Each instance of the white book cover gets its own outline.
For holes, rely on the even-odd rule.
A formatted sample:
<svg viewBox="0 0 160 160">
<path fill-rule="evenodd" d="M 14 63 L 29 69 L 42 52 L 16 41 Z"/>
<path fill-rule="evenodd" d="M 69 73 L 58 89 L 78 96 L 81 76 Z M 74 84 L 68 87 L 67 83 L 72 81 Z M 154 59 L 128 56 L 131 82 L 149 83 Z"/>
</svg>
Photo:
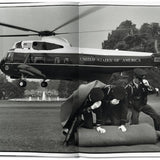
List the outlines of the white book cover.
<svg viewBox="0 0 160 160">
<path fill-rule="evenodd" d="M 159 107 L 160 101 L 159 94 L 160 84 L 159 80 L 160 76 L 160 17 L 160 3 L 157 1 L 138 1 L 134 0 L 130 1 L 122 0 L 86 1 L 67 1 L 40 0 L 26 1 L 18 0 L 14 1 L 8 0 L 4 1 L 0 0 L 0 7 L 0 115 L 0 158 L 36 158 L 40 159 L 61 158 L 101 158 L 116 159 L 121 158 L 130 159 L 143 158 L 147 159 L 152 158 L 159 158 L 160 146 L 159 137 L 160 139 L 160 111 Z M 91 93 L 95 88 L 97 89 L 93 96 Z M 89 127 L 90 120 L 93 126 Z M 119 87 L 124 88 L 119 91 Z"/>
</svg>

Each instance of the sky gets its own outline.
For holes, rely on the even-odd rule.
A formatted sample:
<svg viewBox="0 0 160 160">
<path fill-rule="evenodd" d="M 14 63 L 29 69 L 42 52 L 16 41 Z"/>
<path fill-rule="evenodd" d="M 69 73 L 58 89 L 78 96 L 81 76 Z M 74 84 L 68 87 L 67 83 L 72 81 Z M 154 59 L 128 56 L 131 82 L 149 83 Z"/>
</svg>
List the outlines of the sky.
<svg viewBox="0 0 160 160">
<path fill-rule="evenodd" d="M 155 22 L 160 23 L 160 6 L 114 6 L 108 5 L 98 6 L 80 6 L 80 7 L 72 5 L 68 6 L 64 5 L 62 6 L 52 6 L 30 7 L 7 7 L 7 8 L 0 6 L 0 22 L 6 23 L 40 31 L 43 30 L 52 30 L 60 25 L 73 18 L 79 14 L 80 15 L 94 7 L 94 8 L 98 9 L 93 12 L 85 16 L 80 19 L 69 24 L 58 30 L 57 32 L 76 32 L 106 30 L 102 32 L 92 32 L 76 34 L 62 35 L 61 36 L 68 40 L 74 47 L 95 48 L 102 48 L 102 42 L 107 39 L 108 33 L 117 28 L 122 21 L 131 20 L 136 26 L 138 29 L 144 23 L 150 23 Z M 21 37 L 17 38 L 0 38 L 0 57 L 1 59 L 17 40 L 18 41 L 23 40 L 27 40 L 40 39 L 39 37 Z M 0 26 L 0 35 L 9 34 L 22 34 L 27 32 L 25 32 Z"/>
</svg>

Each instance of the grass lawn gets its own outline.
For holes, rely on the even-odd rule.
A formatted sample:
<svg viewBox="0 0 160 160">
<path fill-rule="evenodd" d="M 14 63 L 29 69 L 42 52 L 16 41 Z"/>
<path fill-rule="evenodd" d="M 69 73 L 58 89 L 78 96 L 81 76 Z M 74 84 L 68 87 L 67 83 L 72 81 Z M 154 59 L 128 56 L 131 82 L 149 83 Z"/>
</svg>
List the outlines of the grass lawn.
<svg viewBox="0 0 160 160">
<path fill-rule="evenodd" d="M 62 128 L 60 124 L 60 104 L 44 102 L 40 103 L 32 102 L 11 102 L 1 101 L 0 104 L 0 151 L 19 151 L 30 152 L 65 153 L 85 152 L 90 153 L 101 152 L 105 153 L 110 152 L 128 152 L 151 151 L 160 151 L 160 144 L 158 143 L 155 145 L 144 145 L 126 146 L 104 147 L 92 147 L 88 148 L 84 147 L 79 148 L 76 146 L 64 146 L 63 143 L 64 137 L 62 133 Z M 150 96 L 149 98 L 149 102 L 158 113 L 160 113 L 160 97 Z M 143 123 L 145 122 L 153 125 L 152 119 L 141 112 L 140 117 L 140 122 Z"/>
</svg>

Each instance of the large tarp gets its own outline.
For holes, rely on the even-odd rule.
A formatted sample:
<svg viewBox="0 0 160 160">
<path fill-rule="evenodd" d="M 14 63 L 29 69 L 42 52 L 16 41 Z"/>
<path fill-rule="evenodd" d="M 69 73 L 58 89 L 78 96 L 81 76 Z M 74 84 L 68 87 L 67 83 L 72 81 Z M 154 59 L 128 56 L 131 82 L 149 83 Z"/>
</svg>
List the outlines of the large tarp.
<svg viewBox="0 0 160 160">
<path fill-rule="evenodd" d="M 127 127 L 127 131 L 126 132 L 122 132 L 122 131 L 118 129 L 118 126 L 104 126 L 102 127 L 106 129 L 106 132 L 103 134 L 97 132 L 96 129 L 93 129 L 79 128 L 77 132 L 75 137 L 76 137 L 77 144 L 82 147 L 97 147 L 111 146 L 128 145 L 147 144 L 155 144 L 157 141 L 157 136 L 156 132 L 154 128 L 148 124 L 144 123 L 144 124 L 135 125 L 131 125 Z"/>
<path fill-rule="evenodd" d="M 66 125 L 67 127 L 67 122 L 75 116 L 75 114 L 77 111 L 82 105 L 86 99 L 88 95 L 92 89 L 98 87 L 102 88 L 106 86 L 107 85 L 103 83 L 100 81 L 96 80 L 87 84 L 84 84 L 80 85 L 78 89 L 74 91 L 72 95 L 62 104 L 61 109 L 60 115 L 62 127 L 63 125 L 64 129 Z"/>
</svg>

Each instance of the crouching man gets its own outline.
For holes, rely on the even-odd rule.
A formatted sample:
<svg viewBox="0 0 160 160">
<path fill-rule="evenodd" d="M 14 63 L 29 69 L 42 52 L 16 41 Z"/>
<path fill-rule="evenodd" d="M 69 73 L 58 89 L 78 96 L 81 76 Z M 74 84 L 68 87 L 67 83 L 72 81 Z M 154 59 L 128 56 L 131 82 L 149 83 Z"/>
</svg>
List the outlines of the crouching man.
<svg viewBox="0 0 160 160">
<path fill-rule="evenodd" d="M 86 128 L 93 129 L 95 125 L 97 131 L 100 133 L 104 133 L 106 132 L 104 128 L 101 127 L 102 123 L 102 100 L 104 96 L 104 94 L 101 88 L 93 88 L 89 94 L 83 106 L 83 108 L 81 112 L 81 116 L 82 124 L 81 126 Z M 93 113 L 95 113 L 96 119 L 96 124 L 93 123 L 94 119 L 93 121 Z"/>
<path fill-rule="evenodd" d="M 126 125 L 127 121 L 128 107 L 127 93 L 124 87 L 113 85 L 107 85 L 104 89 L 104 97 L 102 106 L 103 120 L 103 124 L 107 125 L 110 120 L 110 125 L 117 125 L 119 130 L 120 129 L 122 132 L 126 132 L 127 130 Z"/>
<path fill-rule="evenodd" d="M 101 89 L 105 87 L 105 84 L 97 80 L 86 84 L 84 84 L 80 85 L 78 89 L 74 91 L 72 95 L 62 104 L 61 109 L 60 115 L 61 117 L 61 124 L 63 128 L 63 132 L 65 136 L 65 140 L 64 143 L 67 144 L 74 143 L 74 133 L 77 132 L 77 128 L 82 127 L 89 128 L 91 129 L 95 127 L 96 131 L 100 133 L 105 133 L 105 128 L 104 130 L 101 126 L 102 120 L 102 112 L 101 107 L 102 101 L 104 97 L 104 93 Z M 93 120 L 93 113 L 97 114 L 96 115 L 96 125 L 94 125 Z"/>
</svg>

